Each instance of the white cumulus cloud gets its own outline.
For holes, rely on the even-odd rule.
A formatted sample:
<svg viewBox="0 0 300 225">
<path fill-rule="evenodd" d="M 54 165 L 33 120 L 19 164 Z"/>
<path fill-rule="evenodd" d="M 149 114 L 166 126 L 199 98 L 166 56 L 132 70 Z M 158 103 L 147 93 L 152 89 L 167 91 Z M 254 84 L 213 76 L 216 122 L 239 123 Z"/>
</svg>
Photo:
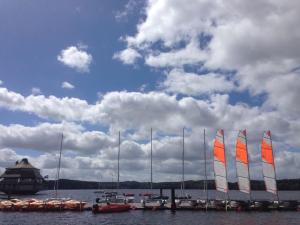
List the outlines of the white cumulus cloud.
<svg viewBox="0 0 300 225">
<path fill-rule="evenodd" d="M 113 55 L 113 59 L 118 59 L 125 64 L 133 64 L 135 63 L 137 59 L 141 57 L 140 53 L 138 53 L 135 49 L 129 48 L 128 48 Z"/>
<path fill-rule="evenodd" d="M 61 85 L 62 88 L 67 89 L 73 89 L 76 87 L 70 83 L 65 81 L 65 83 L 64 81 Z"/>
<path fill-rule="evenodd" d="M 43 92 L 39 89 L 41 88 L 33 87 L 31 90 L 32 95 L 39 95 Z"/>
<path fill-rule="evenodd" d="M 221 74 L 211 74 L 213 73 L 199 75 L 194 73 L 186 73 L 183 71 L 174 69 L 167 74 L 167 78 L 163 81 L 162 86 L 167 92 L 174 93 L 178 93 L 192 96 L 205 95 L 209 95 L 216 92 L 229 92 L 235 88 L 234 83 Z"/>
<path fill-rule="evenodd" d="M 80 46 L 70 46 L 69 48 L 63 49 L 57 57 L 57 60 L 64 64 L 65 65 L 76 70 L 76 71 L 84 73 L 89 71 L 90 64 L 91 64 L 93 59 L 92 55 L 86 52 L 85 49 Z"/>
</svg>

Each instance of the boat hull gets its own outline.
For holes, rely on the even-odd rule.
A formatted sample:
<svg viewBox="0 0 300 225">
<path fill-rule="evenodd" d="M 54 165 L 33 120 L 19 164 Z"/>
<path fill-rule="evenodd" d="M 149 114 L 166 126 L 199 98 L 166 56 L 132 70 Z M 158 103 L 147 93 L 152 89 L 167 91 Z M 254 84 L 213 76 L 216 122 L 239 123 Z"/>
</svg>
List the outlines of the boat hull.
<svg viewBox="0 0 300 225">
<path fill-rule="evenodd" d="M 126 212 L 130 210 L 131 208 L 131 206 L 127 204 L 95 204 L 92 209 L 94 213 L 111 213 Z"/>
</svg>

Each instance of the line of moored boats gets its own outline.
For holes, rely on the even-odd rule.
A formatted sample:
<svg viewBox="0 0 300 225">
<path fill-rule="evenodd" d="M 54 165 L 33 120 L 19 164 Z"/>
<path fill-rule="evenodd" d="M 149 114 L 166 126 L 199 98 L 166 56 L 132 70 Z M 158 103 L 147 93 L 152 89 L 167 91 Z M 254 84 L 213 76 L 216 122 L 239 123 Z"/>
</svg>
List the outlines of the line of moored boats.
<svg viewBox="0 0 300 225">
<path fill-rule="evenodd" d="M 47 212 L 54 211 L 80 211 L 91 210 L 95 213 L 103 213 L 124 212 L 132 210 L 200 210 L 233 211 L 260 211 L 279 210 L 300 211 L 300 202 L 296 200 L 284 201 L 269 201 L 263 200 L 259 201 L 227 200 L 214 200 L 192 199 L 190 195 L 185 198 L 172 195 L 170 200 L 168 196 L 166 196 L 150 193 L 143 193 L 139 195 L 140 202 L 135 201 L 135 195 L 130 193 L 128 194 L 118 194 L 118 192 L 102 192 L 100 196 L 96 198 L 95 204 L 89 204 L 86 202 L 73 199 L 61 198 L 52 198 L 44 200 L 29 198 L 31 199 L 6 199 L 0 200 L 0 211 L 20 211 L 24 212 L 37 211 Z"/>
</svg>

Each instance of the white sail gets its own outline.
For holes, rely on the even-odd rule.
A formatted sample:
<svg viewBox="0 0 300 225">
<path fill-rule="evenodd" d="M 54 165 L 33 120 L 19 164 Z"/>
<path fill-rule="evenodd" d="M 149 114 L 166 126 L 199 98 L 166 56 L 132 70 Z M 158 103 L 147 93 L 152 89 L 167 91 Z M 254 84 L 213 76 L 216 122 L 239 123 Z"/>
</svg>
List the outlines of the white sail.
<svg viewBox="0 0 300 225">
<path fill-rule="evenodd" d="M 225 148 L 224 139 L 224 131 L 220 128 L 217 132 L 214 142 L 214 169 L 215 177 L 216 189 L 219 191 L 227 193 L 228 191 L 228 184 L 227 180 L 226 163 Z"/>
<path fill-rule="evenodd" d="M 265 131 L 267 132 L 264 132 L 262 141 L 261 146 L 261 150 L 263 166 L 263 173 L 266 189 L 266 191 L 274 194 L 277 195 L 277 187 L 276 180 L 275 167 L 272 144 L 271 133 L 270 131 Z"/>
<path fill-rule="evenodd" d="M 242 130 L 244 131 L 239 131 L 239 132 L 236 144 L 236 166 L 238 182 L 239 190 L 242 192 L 250 194 L 251 189 L 250 186 L 249 161 L 248 158 L 247 139 L 246 136 L 246 130 Z"/>
</svg>

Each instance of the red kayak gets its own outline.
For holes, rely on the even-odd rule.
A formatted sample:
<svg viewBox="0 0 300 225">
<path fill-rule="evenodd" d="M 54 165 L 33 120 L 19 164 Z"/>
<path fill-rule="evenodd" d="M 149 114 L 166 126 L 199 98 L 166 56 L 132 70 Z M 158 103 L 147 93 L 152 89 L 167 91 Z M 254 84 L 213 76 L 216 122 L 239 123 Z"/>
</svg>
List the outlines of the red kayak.
<svg viewBox="0 0 300 225">
<path fill-rule="evenodd" d="M 131 209 L 130 205 L 126 204 L 119 204 L 109 203 L 111 204 L 103 205 L 99 205 L 97 204 L 93 206 L 93 212 L 96 213 L 108 213 L 121 212 L 125 212 L 130 210 Z"/>
</svg>

